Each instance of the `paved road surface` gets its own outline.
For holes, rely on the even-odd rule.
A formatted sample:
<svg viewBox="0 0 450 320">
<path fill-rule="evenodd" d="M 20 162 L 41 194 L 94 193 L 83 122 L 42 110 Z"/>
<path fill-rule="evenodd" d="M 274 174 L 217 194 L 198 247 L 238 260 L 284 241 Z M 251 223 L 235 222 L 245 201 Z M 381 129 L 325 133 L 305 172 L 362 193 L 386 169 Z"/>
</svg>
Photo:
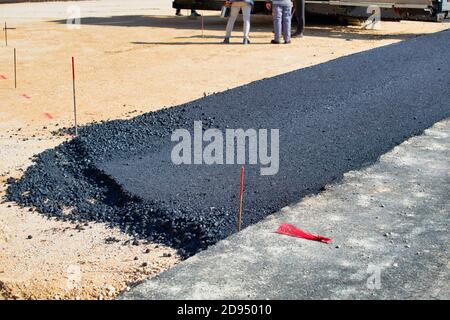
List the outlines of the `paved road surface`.
<svg viewBox="0 0 450 320">
<path fill-rule="evenodd" d="M 246 166 L 245 208 L 243 226 L 247 227 L 288 205 L 296 203 L 306 196 L 320 192 L 326 184 L 339 181 L 345 172 L 358 169 L 375 162 L 382 155 L 411 136 L 419 134 L 439 120 L 449 117 L 450 59 L 450 31 L 444 31 L 342 58 L 319 65 L 253 83 L 169 109 L 148 113 L 130 120 L 120 120 L 89 126 L 83 129 L 79 138 L 40 155 L 36 165 L 30 168 L 22 180 L 10 187 L 9 198 L 22 204 L 35 206 L 42 212 L 65 219 L 106 221 L 119 226 L 134 235 L 165 243 L 193 253 L 236 232 L 240 165 L 173 165 L 170 155 L 174 144 L 169 139 L 176 128 L 192 131 L 195 121 L 203 120 L 204 128 L 230 129 L 278 129 L 280 134 L 279 173 L 272 176 L 261 176 L 259 165 Z M 66 215 L 65 208 L 73 208 L 70 215 Z"/>
<path fill-rule="evenodd" d="M 280 161 L 278 174 L 271 176 L 260 176 L 260 166 L 247 166 L 244 226 L 251 225 L 285 206 L 298 201 L 306 195 L 319 192 L 326 184 L 340 179 L 345 172 L 357 169 L 374 162 L 382 155 L 409 137 L 418 134 L 438 121 L 450 116 L 449 94 L 450 80 L 449 50 L 450 32 L 446 31 L 335 60 L 327 63 L 256 82 L 172 109 L 159 119 L 148 120 L 129 128 L 128 136 L 137 135 L 148 127 L 163 127 L 166 131 L 161 139 L 148 138 L 148 151 L 140 152 L 134 157 L 126 153 L 135 148 L 141 148 L 142 144 L 123 146 L 126 155 L 114 152 L 113 158 L 97 164 L 127 191 L 148 203 L 156 204 L 161 214 L 169 219 L 167 223 L 181 227 L 199 225 L 199 237 L 206 238 L 208 243 L 224 238 L 235 231 L 239 186 L 240 165 L 173 165 L 170 155 L 175 143 L 171 143 L 169 134 L 179 127 L 192 131 L 195 121 L 203 120 L 204 128 L 217 128 L 223 132 L 228 128 L 280 129 Z"/>
<path fill-rule="evenodd" d="M 449 225 L 450 201 L 450 120 L 446 120 L 427 131 L 425 135 L 413 138 L 383 156 L 379 162 L 363 170 L 348 173 L 342 184 L 334 185 L 321 194 L 286 208 L 271 217 L 236 234 L 153 279 L 148 280 L 124 295 L 123 299 L 396 299 L 450 299 Z M 335 242 L 330 245 L 274 234 L 275 229 L 283 222 L 288 222 L 306 230 L 330 236 Z"/>
</svg>

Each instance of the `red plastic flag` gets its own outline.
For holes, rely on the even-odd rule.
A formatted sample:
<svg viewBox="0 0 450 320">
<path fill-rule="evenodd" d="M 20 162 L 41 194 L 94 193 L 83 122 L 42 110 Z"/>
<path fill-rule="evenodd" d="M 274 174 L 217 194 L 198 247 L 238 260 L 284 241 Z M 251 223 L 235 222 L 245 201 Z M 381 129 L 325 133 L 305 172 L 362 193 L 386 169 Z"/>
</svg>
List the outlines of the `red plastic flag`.
<svg viewBox="0 0 450 320">
<path fill-rule="evenodd" d="M 54 119 L 54 118 L 50 113 L 46 112 L 43 113 L 46 118 L 50 119 Z"/>
<path fill-rule="evenodd" d="M 285 223 L 280 226 L 276 232 L 277 233 L 294 237 L 301 238 L 309 240 L 322 242 L 328 244 L 332 242 L 332 239 L 324 237 L 319 235 L 315 235 L 304 231 L 295 227 L 295 226 Z"/>
</svg>

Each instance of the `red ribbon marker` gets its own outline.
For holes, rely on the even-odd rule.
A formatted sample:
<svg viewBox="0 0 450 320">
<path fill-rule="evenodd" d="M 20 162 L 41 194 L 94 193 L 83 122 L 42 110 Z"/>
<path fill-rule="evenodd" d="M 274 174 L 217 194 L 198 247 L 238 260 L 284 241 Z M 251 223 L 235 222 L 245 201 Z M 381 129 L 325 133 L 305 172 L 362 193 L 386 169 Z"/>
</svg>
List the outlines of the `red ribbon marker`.
<svg viewBox="0 0 450 320">
<path fill-rule="evenodd" d="M 317 241 L 328 244 L 332 242 L 332 239 L 324 237 L 325 236 L 316 235 L 306 232 L 292 225 L 285 223 L 280 226 L 276 232 L 276 233 L 290 236 L 309 240 L 316 241 Z"/>
<path fill-rule="evenodd" d="M 44 112 L 44 116 L 45 116 L 49 119 L 54 119 L 54 118 L 50 113 L 46 112 Z"/>
<path fill-rule="evenodd" d="M 7 77 L 3 76 L 5 75 L 0 75 L 0 79 L 5 80 L 7 80 Z"/>
<path fill-rule="evenodd" d="M 31 97 L 26 94 L 22 94 L 21 96 L 27 99 L 31 99 Z"/>
</svg>

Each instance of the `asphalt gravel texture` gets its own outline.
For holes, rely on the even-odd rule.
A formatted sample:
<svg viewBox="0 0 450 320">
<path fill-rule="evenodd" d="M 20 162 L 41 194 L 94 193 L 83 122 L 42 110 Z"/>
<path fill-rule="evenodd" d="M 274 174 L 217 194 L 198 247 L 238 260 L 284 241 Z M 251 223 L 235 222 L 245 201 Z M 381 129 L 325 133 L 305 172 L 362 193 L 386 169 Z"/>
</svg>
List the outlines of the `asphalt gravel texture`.
<svg viewBox="0 0 450 320">
<path fill-rule="evenodd" d="M 32 206 L 44 214 L 66 220 L 107 222 L 137 237 L 159 242 L 178 248 L 182 255 L 190 255 L 236 232 L 236 218 L 239 205 L 240 165 L 176 165 L 172 163 L 170 155 L 175 142 L 171 142 L 171 134 L 177 129 L 193 130 L 194 121 L 203 121 L 203 129 L 276 129 L 280 131 L 279 173 L 272 176 L 260 176 L 260 165 L 246 165 L 243 228 L 254 223 L 286 206 L 297 202 L 307 195 L 320 192 L 327 184 L 339 181 L 345 172 L 359 169 L 375 162 L 383 154 L 410 137 L 421 133 L 436 122 L 450 116 L 449 90 L 450 86 L 450 31 L 445 31 L 341 58 L 322 64 L 259 81 L 171 108 L 145 114 L 129 120 L 119 120 L 93 124 L 82 128 L 79 137 L 37 156 L 34 164 L 19 181 L 10 180 L 7 197 L 23 206 Z"/>
</svg>

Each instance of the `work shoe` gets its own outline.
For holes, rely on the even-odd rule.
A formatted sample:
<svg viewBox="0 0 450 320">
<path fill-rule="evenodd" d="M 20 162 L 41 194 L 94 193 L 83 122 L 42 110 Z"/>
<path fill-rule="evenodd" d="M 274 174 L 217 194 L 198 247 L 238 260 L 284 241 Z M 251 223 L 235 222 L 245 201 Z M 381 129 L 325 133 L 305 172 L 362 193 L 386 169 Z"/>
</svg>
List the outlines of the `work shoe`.
<svg viewBox="0 0 450 320">
<path fill-rule="evenodd" d="M 299 31 L 296 32 L 290 36 L 293 38 L 303 38 L 303 33 L 301 32 L 297 32 Z"/>
<path fill-rule="evenodd" d="M 224 44 L 229 44 L 230 42 L 230 38 L 226 37 L 225 37 L 223 41 Z"/>
<path fill-rule="evenodd" d="M 271 40 L 271 44 L 280 44 L 280 41 L 276 40 Z"/>
<path fill-rule="evenodd" d="M 243 44 L 246 45 L 246 44 L 250 44 L 250 40 L 248 38 L 244 38 L 243 40 Z"/>
<path fill-rule="evenodd" d="M 191 13 L 189 17 L 189 19 L 196 20 L 198 16 L 199 18 L 200 14 L 198 14 L 198 13 L 194 11 L 194 12 Z"/>
</svg>

